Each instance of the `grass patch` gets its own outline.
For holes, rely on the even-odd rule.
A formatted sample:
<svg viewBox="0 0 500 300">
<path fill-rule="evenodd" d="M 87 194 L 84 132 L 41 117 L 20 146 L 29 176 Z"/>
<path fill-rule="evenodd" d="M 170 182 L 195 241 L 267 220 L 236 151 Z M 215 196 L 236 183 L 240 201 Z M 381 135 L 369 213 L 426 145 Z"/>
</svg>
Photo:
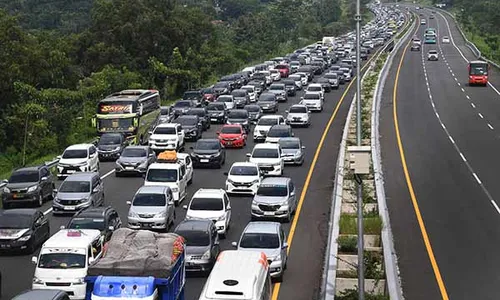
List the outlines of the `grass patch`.
<svg viewBox="0 0 500 300">
<path fill-rule="evenodd" d="M 378 215 L 376 216 L 375 216 L 363 218 L 364 235 L 365 234 L 381 235 L 382 224 L 382 220 Z"/>
<path fill-rule="evenodd" d="M 340 216 L 339 226 L 340 228 L 340 234 L 357 234 L 357 225 L 356 216 L 354 215 L 344 214 Z"/>
<path fill-rule="evenodd" d="M 358 234 L 357 227 L 357 216 L 350 214 L 344 214 L 340 216 L 339 224 L 340 230 L 340 234 Z M 363 222 L 364 234 L 376 235 L 380 235 L 383 224 L 381 218 L 377 215 L 368 216 L 363 218 Z"/>
<path fill-rule="evenodd" d="M 339 246 L 339 252 L 344 253 L 355 253 L 357 250 L 357 238 L 356 236 L 346 235 L 342 235 L 344 236 L 339 236 L 337 241 Z"/>
</svg>

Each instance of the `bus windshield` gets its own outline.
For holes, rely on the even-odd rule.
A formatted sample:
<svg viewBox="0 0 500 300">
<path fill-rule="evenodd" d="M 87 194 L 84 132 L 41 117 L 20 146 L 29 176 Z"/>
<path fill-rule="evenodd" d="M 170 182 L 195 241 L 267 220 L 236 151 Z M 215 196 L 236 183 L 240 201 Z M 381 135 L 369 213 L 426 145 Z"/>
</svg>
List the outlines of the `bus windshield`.
<svg viewBox="0 0 500 300">
<path fill-rule="evenodd" d="M 485 63 L 471 63 L 470 66 L 469 71 L 469 75 L 481 76 L 485 76 L 488 75 L 488 65 Z"/>
<path fill-rule="evenodd" d="M 99 133 L 100 132 L 121 132 L 132 131 L 136 128 L 133 125 L 133 118 L 119 118 L 115 119 L 98 119 L 98 124 L 97 124 Z"/>
</svg>

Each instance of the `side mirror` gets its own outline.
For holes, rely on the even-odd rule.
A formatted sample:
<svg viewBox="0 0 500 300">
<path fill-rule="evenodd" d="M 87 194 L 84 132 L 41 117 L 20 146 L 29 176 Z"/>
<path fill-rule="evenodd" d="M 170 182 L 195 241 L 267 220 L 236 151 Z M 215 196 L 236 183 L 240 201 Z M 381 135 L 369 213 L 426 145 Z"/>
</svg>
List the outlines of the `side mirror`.
<svg viewBox="0 0 500 300">
<path fill-rule="evenodd" d="M 306 147 L 305 146 L 301 146 L 301 149 L 305 149 Z"/>
<path fill-rule="evenodd" d="M 43 176 L 40 180 L 42 181 L 46 181 L 48 178 L 44 176 L 44 178 Z"/>
<path fill-rule="evenodd" d="M 109 225 L 108 230 L 113 231 L 115 230 L 114 226 L 110 226 Z"/>
<path fill-rule="evenodd" d="M 91 257 L 88 259 L 88 263 L 89 265 L 93 263 L 95 260 L 93 257 Z"/>
<path fill-rule="evenodd" d="M 234 247 L 237 247 L 237 242 L 233 242 L 230 244 Z"/>
<path fill-rule="evenodd" d="M 216 135 L 220 135 L 220 132 L 218 131 L 217 130 Z"/>
<path fill-rule="evenodd" d="M 251 157 L 251 153 L 247 153 L 246 156 L 250 158 Z"/>
<path fill-rule="evenodd" d="M 130 201 L 126 201 L 126 204 L 130 206 L 132 205 L 132 202 Z"/>
<path fill-rule="evenodd" d="M 53 189 L 53 193 L 56 194 L 58 193 L 58 189 Z"/>
<path fill-rule="evenodd" d="M 168 205 L 171 206 L 175 205 L 174 201 L 170 201 L 169 200 Z"/>
<path fill-rule="evenodd" d="M 282 247 L 283 249 L 287 249 L 288 247 L 288 243 L 284 242 L 286 243 L 283 243 Z"/>
<path fill-rule="evenodd" d="M 5 179 L 1 181 L 2 184 L 6 184 L 9 182 L 7 181 L 9 180 Z"/>
<path fill-rule="evenodd" d="M 153 131 L 148 131 L 149 135 L 152 135 L 153 133 Z"/>
<path fill-rule="evenodd" d="M 294 191 L 290 193 L 290 196 L 295 196 L 295 191 Z"/>
<path fill-rule="evenodd" d="M 292 137 L 296 136 L 293 134 L 295 133 L 290 134 L 292 135 Z"/>
<path fill-rule="evenodd" d="M 229 173 L 227 172 L 222 173 L 226 176 L 228 176 Z"/>
<path fill-rule="evenodd" d="M 215 245 L 217 246 L 221 243 L 219 241 L 215 241 L 214 244 Z"/>
<path fill-rule="evenodd" d="M 287 110 L 285 110 L 285 113 L 288 114 L 290 112 Z"/>
<path fill-rule="evenodd" d="M 65 227 L 66 226 L 62 225 L 60 227 L 61 231 L 63 229 L 65 229 Z"/>
<path fill-rule="evenodd" d="M 183 207 L 183 209 L 187 210 L 188 208 L 188 206 L 186 205 L 181 206 Z"/>
<path fill-rule="evenodd" d="M 99 188 L 97 187 L 93 189 L 92 192 L 93 194 L 94 192 L 94 194 L 99 192 Z"/>
<path fill-rule="evenodd" d="M 31 260 L 33 264 L 35 264 L 36 265 L 38 261 L 38 258 L 35 256 L 33 256 Z"/>
<path fill-rule="evenodd" d="M 302 100 L 304 100 L 304 97 L 299 98 Z"/>
<path fill-rule="evenodd" d="M 56 158 L 60 160 L 62 157 L 62 155 L 58 155 Z"/>
</svg>

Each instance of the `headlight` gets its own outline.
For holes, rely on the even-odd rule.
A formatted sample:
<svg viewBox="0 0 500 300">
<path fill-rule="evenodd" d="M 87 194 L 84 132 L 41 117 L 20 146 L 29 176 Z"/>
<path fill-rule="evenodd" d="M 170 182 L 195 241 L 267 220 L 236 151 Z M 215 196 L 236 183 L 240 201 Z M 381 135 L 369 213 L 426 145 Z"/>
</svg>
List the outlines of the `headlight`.
<svg viewBox="0 0 500 300">
<path fill-rule="evenodd" d="M 140 216 L 135 212 L 133 211 L 129 211 L 128 216 L 128 217 L 137 218 Z"/>
<path fill-rule="evenodd" d="M 119 151 L 120 149 L 120 147 L 118 146 L 112 151 Z"/>
<path fill-rule="evenodd" d="M 234 183 L 234 181 L 228 178 L 227 181 L 228 182 L 232 184 Z"/>
<path fill-rule="evenodd" d="M 4 194 L 5 193 L 10 193 L 10 189 L 6 187 L 3 189 Z"/>
<path fill-rule="evenodd" d="M 258 184 L 259 183 L 259 179 L 255 179 L 257 180 L 252 181 L 252 184 Z"/>
<path fill-rule="evenodd" d="M 215 154 L 212 154 L 212 157 L 217 157 L 221 155 L 221 152 L 219 152 Z"/>
<path fill-rule="evenodd" d="M 32 186 L 30 187 L 29 187 L 27 191 L 28 193 L 33 192 L 37 190 L 38 186 Z"/>
<path fill-rule="evenodd" d="M 162 218 L 166 216 L 166 211 L 163 211 L 155 215 L 155 218 Z"/>
<path fill-rule="evenodd" d="M 83 284 L 85 283 L 84 278 L 85 277 L 80 277 L 82 278 L 77 278 L 73 281 L 71 282 L 74 284 Z"/>
<path fill-rule="evenodd" d="M 179 192 L 179 188 L 178 187 L 174 187 L 170 189 L 173 190 L 171 191 L 175 193 Z"/>
<path fill-rule="evenodd" d="M 210 250 L 207 250 L 201 257 L 201 259 L 210 259 L 211 254 Z"/>
<path fill-rule="evenodd" d="M 25 235 L 27 236 L 23 236 L 18 239 L 18 241 L 22 241 L 23 242 L 28 241 L 31 237 L 31 235 Z"/>
<path fill-rule="evenodd" d="M 36 284 L 44 284 L 44 281 L 40 279 L 35 276 L 33 278 L 33 283 Z"/>
<path fill-rule="evenodd" d="M 88 202 L 91 200 L 89 198 L 82 198 L 79 200 L 81 203 Z"/>
<path fill-rule="evenodd" d="M 218 219 L 217 217 L 217 221 L 224 221 L 225 219 L 225 215 L 220 216 Z"/>
</svg>

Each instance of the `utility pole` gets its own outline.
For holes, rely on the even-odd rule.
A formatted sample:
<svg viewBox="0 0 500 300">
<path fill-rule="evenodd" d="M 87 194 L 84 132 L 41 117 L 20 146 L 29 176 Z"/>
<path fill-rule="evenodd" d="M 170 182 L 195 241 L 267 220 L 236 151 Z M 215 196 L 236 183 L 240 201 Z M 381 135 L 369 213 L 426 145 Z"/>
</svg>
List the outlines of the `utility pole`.
<svg viewBox="0 0 500 300">
<path fill-rule="evenodd" d="M 362 191 L 362 180 L 360 175 L 355 174 L 355 177 L 358 184 L 357 199 L 357 214 L 358 236 L 357 250 L 358 254 L 358 300 L 365 300 L 364 293 L 365 286 L 364 283 L 364 251 L 363 228 L 363 214 Z M 355 17 L 356 23 L 356 84 L 357 120 L 357 146 L 360 147 L 362 140 L 362 134 L 361 117 L 362 113 L 361 96 L 361 78 L 360 71 L 361 67 L 360 50 L 361 41 L 360 30 L 361 23 L 360 4 L 360 0 L 356 0 L 356 13 Z"/>
<path fill-rule="evenodd" d="M 28 132 L 28 127 L 29 113 L 26 113 L 25 125 L 24 136 L 23 151 L 22 160 L 22 164 L 23 168 L 25 166 L 26 158 L 26 149 Z"/>
</svg>

